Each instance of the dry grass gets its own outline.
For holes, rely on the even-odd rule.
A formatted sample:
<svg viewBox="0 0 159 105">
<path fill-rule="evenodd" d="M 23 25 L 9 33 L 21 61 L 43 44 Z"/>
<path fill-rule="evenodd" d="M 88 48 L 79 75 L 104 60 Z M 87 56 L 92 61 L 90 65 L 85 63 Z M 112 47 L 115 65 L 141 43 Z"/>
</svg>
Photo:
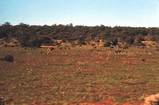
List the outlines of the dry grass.
<svg viewBox="0 0 159 105">
<path fill-rule="evenodd" d="M 127 49 L 121 54 L 115 54 L 114 49 L 108 48 L 102 48 L 98 47 L 93 49 L 87 46 L 77 47 L 73 47 L 69 49 L 59 50 L 61 49 L 55 49 L 47 55 L 44 49 L 29 50 L 25 50 L 22 48 L 17 47 L 9 48 L 0 48 L 0 58 L 4 57 L 7 54 L 12 54 L 14 57 L 14 63 L 4 61 L 0 61 L 0 75 L 1 79 L 0 84 L 0 97 L 4 97 L 6 99 L 14 99 L 14 103 L 17 105 L 28 104 L 39 105 L 42 103 L 46 103 L 46 105 L 53 104 L 73 104 L 82 103 L 86 104 L 91 103 L 103 104 L 126 105 L 138 105 L 144 102 L 144 98 L 149 95 L 159 92 L 158 83 L 159 85 L 159 69 L 158 65 L 159 59 L 159 52 L 155 51 L 155 49 L 147 49 L 131 48 Z"/>
</svg>

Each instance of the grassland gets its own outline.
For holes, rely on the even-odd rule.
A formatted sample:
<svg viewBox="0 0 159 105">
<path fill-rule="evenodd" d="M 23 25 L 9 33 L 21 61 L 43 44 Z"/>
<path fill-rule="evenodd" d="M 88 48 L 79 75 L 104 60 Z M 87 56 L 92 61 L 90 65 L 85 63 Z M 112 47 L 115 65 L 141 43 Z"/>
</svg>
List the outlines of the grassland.
<svg viewBox="0 0 159 105">
<path fill-rule="evenodd" d="M 115 54 L 114 49 L 108 48 L 97 48 L 92 50 L 90 47 L 85 46 L 81 47 L 73 47 L 70 49 L 56 49 L 47 54 L 44 49 L 28 50 L 18 47 L 0 47 L 0 58 L 1 58 L 8 54 L 12 54 L 14 57 L 14 62 L 0 61 L 0 97 L 3 97 L 7 99 L 14 99 L 15 105 L 39 105 L 41 103 L 49 105 L 54 104 L 75 104 L 79 103 L 84 104 L 93 103 L 113 105 L 120 105 L 128 103 L 134 105 L 140 104 L 144 101 L 144 97 L 154 94 L 159 92 L 159 53 L 152 48 L 146 48 L 130 47 L 129 49 L 125 49 L 122 54 Z"/>
</svg>

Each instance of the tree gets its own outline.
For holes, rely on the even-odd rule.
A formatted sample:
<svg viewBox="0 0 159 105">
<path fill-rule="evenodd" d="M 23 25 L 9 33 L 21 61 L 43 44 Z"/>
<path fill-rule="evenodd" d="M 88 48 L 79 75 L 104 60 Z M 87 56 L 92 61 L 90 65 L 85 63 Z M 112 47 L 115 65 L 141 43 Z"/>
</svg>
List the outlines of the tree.
<svg viewBox="0 0 159 105">
<path fill-rule="evenodd" d="M 11 32 L 11 27 L 12 27 L 10 23 L 9 22 L 5 22 L 4 25 L 3 23 L 1 27 L 0 25 L 0 38 L 2 38 L 10 36 L 12 31 Z"/>
<path fill-rule="evenodd" d="M 37 47 L 35 48 L 39 48 L 41 46 L 42 42 L 40 39 L 36 38 L 34 39 L 30 39 L 29 43 L 29 47 L 33 48 Z"/>
</svg>

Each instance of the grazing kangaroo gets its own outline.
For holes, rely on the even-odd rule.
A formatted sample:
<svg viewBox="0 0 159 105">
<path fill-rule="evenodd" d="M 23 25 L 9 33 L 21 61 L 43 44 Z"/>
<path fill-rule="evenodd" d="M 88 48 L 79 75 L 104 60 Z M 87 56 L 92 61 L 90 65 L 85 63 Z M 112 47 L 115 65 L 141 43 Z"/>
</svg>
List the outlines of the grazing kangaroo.
<svg viewBox="0 0 159 105">
<path fill-rule="evenodd" d="M 123 49 L 121 48 L 117 45 L 118 46 L 114 46 L 116 47 L 115 54 L 119 54 L 123 52 Z"/>
<path fill-rule="evenodd" d="M 115 54 L 119 54 L 122 53 L 122 50 L 115 50 Z"/>
<path fill-rule="evenodd" d="M 111 48 L 115 48 L 117 50 L 113 51 L 116 53 L 114 54 L 118 54 L 122 53 L 123 48 L 122 50 L 118 45 L 114 45 L 113 42 L 110 42 L 110 46 Z"/>
</svg>

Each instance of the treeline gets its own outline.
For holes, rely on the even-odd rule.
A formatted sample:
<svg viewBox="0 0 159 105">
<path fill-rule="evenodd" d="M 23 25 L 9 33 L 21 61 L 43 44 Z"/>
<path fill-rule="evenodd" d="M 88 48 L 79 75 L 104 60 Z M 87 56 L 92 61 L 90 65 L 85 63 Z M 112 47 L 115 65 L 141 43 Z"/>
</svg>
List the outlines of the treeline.
<svg viewBox="0 0 159 105">
<path fill-rule="evenodd" d="M 158 42 L 159 40 L 159 28 L 155 27 L 150 28 L 140 27 L 119 27 L 121 26 L 110 27 L 102 25 L 100 26 L 73 26 L 72 24 L 64 25 L 57 25 L 55 24 L 51 26 L 46 25 L 40 26 L 24 24 L 25 23 L 21 23 L 18 25 L 12 25 L 8 22 L 5 23 L 1 25 L 0 26 L 0 38 L 18 38 L 16 39 L 20 42 L 21 46 L 34 46 L 38 47 L 42 44 L 46 45 L 50 45 L 55 44 L 51 41 L 54 39 L 55 40 L 61 40 L 64 42 L 68 41 L 69 42 L 76 41 L 74 40 L 78 41 L 79 44 L 85 44 L 90 42 L 91 41 L 95 41 L 97 42 L 101 40 L 102 39 L 105 43 L 105 45 L 109 45 L 110 42 L 113 42 L 113 44 L 117 44 L 119 41 L 122 42 L 126 42 L 127 45 L 140 45 L 142 44 L 141 41 L 145 41 L 149 40 L 150 41 L 154 41 Z"/>
</svg>

